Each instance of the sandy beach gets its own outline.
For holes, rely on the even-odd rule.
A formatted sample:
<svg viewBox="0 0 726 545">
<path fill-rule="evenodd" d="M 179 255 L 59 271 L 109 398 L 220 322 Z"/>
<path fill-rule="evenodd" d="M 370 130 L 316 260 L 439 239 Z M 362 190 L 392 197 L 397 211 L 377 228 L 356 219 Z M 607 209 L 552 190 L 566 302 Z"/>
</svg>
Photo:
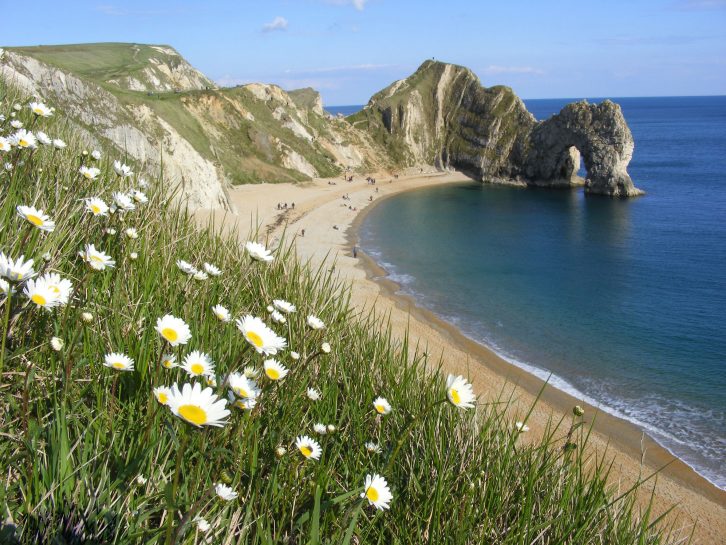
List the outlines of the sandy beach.
<svg viewBox="0 0 726 545">
<path fill-rule="evenodd" d="M 413 347 L 417 344 L 427 352 L 430 363 L 436 365 L 441 360 L 444 371 L 468 375 L 480 397 L 491 398 L 502 392 L 513 393 L 512 412 L 523 416 L 544 384 L 540 379 L 509 363 L 487 348 L 467 338 L 454 327 L 417 305 L 413 299 L 397 293 L 398 286 L 385 278 L 385 271 L 360 250 L 354 258 L 352 249 L 357 243 L 357 230 L 365 215 L 376 203 L 391 195 L 435 184 L 455 183 L 467 180 L 463 174 L 455 172 L 442 173 L 416 169 L 400 172 L 398 178 L 382 173 L 369 174 L 378 181 L 375 185 L 368 184 L 363 175 L 355 174 L 353 183 L 340 178 L 329 180 L 321 179 L 299 184 L 263 184 L 238 186 L 228 191 L 236 213 L 197 211 L 197 219 L 201 222 L 213 221 L 227 231 L 236 233 L 242 241 L 246 240 L 252 226 L 260 225 L 260 240 L 266 238 L 273 248 L 282 235 L 295 238 L 299 257 L 317 263 L 326 258 L 337 274 L 351 284 L 351 302 L 360 313 L 368 313 L 374 308 L 377 316 L 386 316 L 396 336 L 402 337 L 407 330 Z M 690 528 L 694 521 L 698 523 L 694 538 L 695 543 L 709 544 L 726 543 L 726 492 L 714 486 L 643 433 L 634 425 L 598 410 L 564 392 L 548 385 L 529 420 L 531 438 L 537 437 L 550 417 L 558 419 L 564 414 L 568 419 L 574 405 L 584 406 L 586 421 L 596 420 L 589 448 L 600 454 L 606 451 L 614 460 L 613 482 L 624 492 L 637 479 L 667 465 L 658 475 L 654 500 L 656 514 L 674 505 L 677 516 L 676 527 Z M 651 479 L 641 489 L 641 500 L 646 503 L 655 480 Z M 285 203 L 288 209 L 278 210 L 277 205 Z"/>
</svg>

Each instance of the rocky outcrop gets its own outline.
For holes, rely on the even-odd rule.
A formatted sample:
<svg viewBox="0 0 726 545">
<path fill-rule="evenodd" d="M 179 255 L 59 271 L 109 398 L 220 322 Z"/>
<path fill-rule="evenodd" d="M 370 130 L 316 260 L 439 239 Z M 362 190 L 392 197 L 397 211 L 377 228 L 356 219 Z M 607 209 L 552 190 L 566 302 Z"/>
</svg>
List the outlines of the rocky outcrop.
<svg viewBox="0 0 726 545">
<path fill-rule="evenodd" d="M 582 154 L 588 174 L 584 184 L 588 193 L 625 197 L 640 195 L 626 171 L 633 152 L 633 139 L 619 106 L 609 101 L 596 105 L 583 102 L 568 105 L 558 115 L 538 123 L 510 88 L 501 86 L 485 88 L 471 71 L 463 67 L 427 60 L 412 76 L 397 82 L 375 95 L 361 113 L 350 118 L 354 125 L 366 129 L 405 165 L 424 163 L 434 164 L 440 167 L 461 169 L 486 182 L 557 187 L 577 185 L 584 182 L 576 176 Z"/>
</svg>

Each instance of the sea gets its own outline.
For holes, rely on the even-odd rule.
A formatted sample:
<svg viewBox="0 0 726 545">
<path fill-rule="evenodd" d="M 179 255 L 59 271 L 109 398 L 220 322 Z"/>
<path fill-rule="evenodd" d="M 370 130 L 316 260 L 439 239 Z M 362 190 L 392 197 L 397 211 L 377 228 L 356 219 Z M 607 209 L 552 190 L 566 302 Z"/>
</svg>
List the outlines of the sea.
<svg viewBox="0 0 726 545">
<path fill-rule="evenodd" d="M 726 488 L 726 97 L 662 97 L 654 98 L 616 98 L 634 135 L 635 149 L 628 171 L 645 196 L 627 200 L 585 195 L 581 188 L 569 190 L 522 189 L 479 184 L 471 181 L 403 193 L 382 201 L 366 217 L 360 229 L 361 248 L 379 263 L 404 292 L 473 339 L 490 347 L 508 360 L 593 405 L 633 423 L 720 488 Z M 528 109 L 542 121 L 574 99 L 525 100 Z M 342 114 L 354 113 L 356 107 L 347 107 Z"/>
</svg>

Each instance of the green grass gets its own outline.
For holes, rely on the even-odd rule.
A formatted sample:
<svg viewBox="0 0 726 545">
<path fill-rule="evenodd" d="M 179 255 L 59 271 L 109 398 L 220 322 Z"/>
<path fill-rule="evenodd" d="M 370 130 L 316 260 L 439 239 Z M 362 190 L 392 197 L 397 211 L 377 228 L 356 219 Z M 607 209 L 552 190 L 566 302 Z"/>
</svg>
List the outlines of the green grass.
<svg viewBox="0 0 726 545">
<path fill-rule="evenodd" d="M 125 543 L 346 544 L 654 544 L 679 542 L 669 522 L 651 518 L 648 506 L 641 512 L 632 493 L 621 494 L 608 484 L 609 461 L 585 448 L 590 426 L 578 416 L 551 423 L 539 441 L 515 433 L 506 400 L 482 391 L 477 410 L 463 411 L 446 402 L 444 380 L 420 350 L 411 358 L 407 339 L 394 340 L 381 317 L 356 315 L 348 305 L 348 289 L 327 270 L 299 262 L 292 245 L 278 245 L 271 265 L 250 261 L 235 240 L 195 226 L 185 211 L 169 204 L 168 185 L 160 178 L 151 183 L 149 202 L 126 214 L 96 219 L 83 212 L 82 197 L 97 195 L 109 201 L 112 190 L 134 187 L 137 180 L 120 181 L 109 167 L 115 156 L 105 155 L 99 165 L 103 173 L 96 182 L 81 181 L 76 171 L 83 158 L 77 137 L 64 124 L 61 110 L 51 120 L 32 121 L 25 106 L 17 118 L 69 143 L 67 150 L 14 150 L 1 158 L 15 167 L 0 174 L 0 248 L 7 255 L 33 257 L 40 272 L 56 271 L 73 281 L 75 291 L 68 305 L 49 312 L 37 308 L 20 293 L 0 301 L 0 331 L 7 342 L 1 357 L 0 464 L 1 542 L 6 543 Z M 159 365 L 160 355 L 169 350 L 154 329 L 156 319 L 170 312 L 191 326 L 191 343 L 173 351 L 181 358 L 192 349 L 209 352 L 216 364 L 216 395 L 226 396 L 225 375 L 248 365 L 260 370 L 263 358 L 252 350 L 234 324 L 217 321 L 209 307 L 223 303 L 235 317 L 249 313 L 269 321 L 266 308 L 275 297 L 298 305 L 285 326 L 271 324 L 302 357 L 295 361 L 287 349 L 278 356 L 291 373 L 277 384 L 260 378 L 264 390 L 254 411 L 233 410 L 226 427 L 194 429 L 155 401 L 151 387 L 193 381 L 180 369 L 166 370 Z M 358 498 L 368 473 L 382 473 L 393 491 L 390 511 L 376 511 Z M 312 433 L 315 422 L 336 425 L 336 432 L 319 437 L 323 455 L 318 462 L 304 460 L 294 447 L 295 436 Z M 92 273 L 77 255 L 85 243 L 92 243 L 115 258 L 116 268 Z M 46 211 L 58 224 L 52 233 L 42 233 L 16 214 L 17 204 L 32 204 Z M 202 281 L 192 280 L 175 266 L 176 259 L 217 264 L 224 274 Z M 135 372 L 119 372 L 102 365 L 105 353 L 123 352 L 135 360 Z M 239 498 L 225 503 L 211 492 L 216 482 L 226 482 L 238 492 Z M 377 417 L 371 402 L 378 395 L 386 397 L 395 409 L 388 416 Z M 0 86 L 1 113 L 9 116 L 12 103 L 26 101 Z M 313 332 L 304 322 L 307 314 L 317 314 L 328 326 Z M 190 522 L 199 514 L 212 524 L 206 535 Z M 304 396 L 308 386 L 321 390 L 323 399 L 314 403 Z M 383 452 L 370 455 L 363 446 L 368 441 L 378 442 Z M 136 241 L 121 235 L 127 225 L 138 229 Z M 57 353 L 49 343 L 54 335 L 66 341 Z M 328 355 L 320 349 L 325 340 L 333 347 Z M 81 319 L 84 311 L 93 314 L 90 323 Z M 103 234 L 106 227 L 116 228 L 115 235 Z"/>
</svg>

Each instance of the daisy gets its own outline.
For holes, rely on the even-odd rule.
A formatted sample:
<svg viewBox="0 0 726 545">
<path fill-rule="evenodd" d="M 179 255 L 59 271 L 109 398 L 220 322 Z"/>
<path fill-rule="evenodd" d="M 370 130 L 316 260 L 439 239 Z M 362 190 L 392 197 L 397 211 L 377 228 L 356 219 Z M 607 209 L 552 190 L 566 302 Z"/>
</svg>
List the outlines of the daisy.
<svg viewBox="0 0 726 545">
<path fill-rule="evenodd" d="M 30 102 L 29 107 L 33 113 L 37 116 L 42 117 L 50 117 L 53 113 L 52 109 L 48 107 L 44 104 L 40 102 Z"/>
<path fill-rule="evenodd" d="M 89 323 L 94 320 L 93 319 L 93 314 L 89 312 L 82 312 L 81 314 L 81 318 L 83 322 Z"/>
<path fill-rule="evenodd" d="M 205 533 L 209 531 L 211 527 L 210 523 L 205 519 L 197 514 L 193 520 L 197 528 L 200 532 Z"/>
<path fill-rule="evenodd" d="M 215 388 L 217 387 L 217 381 L 216 376 L 212 375 L 208 375 L 204 376 L 204 381 L 208 387 L 209 386 Z"/>
<path fill-rule="evenodd" d="M 128 227 L 130 228 L 125 229 L 124 233 L 128 238 L 133 239 L 137 239 L 138 237 L 138 230 L 132 227 Z"/>
<path fill-rule="evenodd" d="M 364 487 L 364 491 L 360 497 L 367 499 L 370 504 L 380 510 L 387 509 L 389 508 L 389 504 L 393 497 L 389 487 L 385 479 L 377 474 L 369 475 L 366 476 Z"/>
<path fill-rule="evenodd" d="M 49 145 L 52 143 L 52 139 L 45 133 L 39 130 L 36 134 L 37 141 L 44 145 Z"/>
<path fill-rule="evenodd" d="M 454 406 L 465 409 L 474 407 L 474 402 L 476 398 L 472 390 L 472 385 L 462 376 L 455 376 L 450 374 L 447 378 L 447 396 L 449 400 Z"/>
<path fill-rule="evenodd" d="M 124 164 L 117 160 L 118 161 L 114 161 L 113 166 L 115 172 L 118 175 L 125 178 L 133 175 L 132 169 L 128 165 Z"/>
<path fill-rule="evenodd" d="M 259 370 L 258 370 L 251 366 L 246 366 L 243 371 L 245 377 L 252 379 L 256 379 L 259 375 Z"/>
<path fill-rule="evenodd" d="M 153 392 L 158 402 L 163 405 L 167 405 L 171 394 L 171 388 L 164 386 L 153 388 Z"/>
<path fill-rule="evenodd" d="M 253 399 L 257 398 L 260 393 L 256 383 L 253 379 L 247 377 L 243 374 L 234 372 L 229 375 L 228 380 L 229 385 L 232 390 L 237 396 L 242 398 Z"/>
<path fill-rule="evenodd" d="M 170 343 L 171 346 L 175 347 L 181 344 L 186 344 L 191 338 L 191 334 L 189 326 L 181 319 L 168 314 L 163 317 L 158 319 L 155 329 L 161 335 L 163 339 Z"/>
<path fill-rule="evenodd" d="M 81 166 L 79 169 L 79 173 L 87 180 L 95 180 L 100 173 L 100 169 L 95 167 L 91 167 Z"/>
<path fill-rule="evenodd" d="M 275 310 L 271 314 L 271 318 L 273 322 L 277 323 L 282 324 L 286 323 L 286 318 L 279 312 Z"/>
<path fill-rule="evenodd" d="M 203 281 L 208 279 L 208 274 L 203 271 L 197 271 L 193 274 L 193 278 L 196 280 Z"/>
<path fill-rule="evenodd" d="M 318 401 L 321 397 L 321 393 L 316 389 L 311 387 L 307 389 L 306 395 L 310 400 L 314 401 Z"/>
<path fill-rule="evenodd" d="M 12 145 L 10 141 L 6 138 L 2 136 L 0 136 L 0 152 L 5 152 L 5 153 L 9 152 L 12 148 Z"/>
<path fill-rule="evenodd" d="M 115 265 L 115 261 L 110 258 L 112 257 L 103 252 L 96 249 L 94 245 L 90 244 L 86 244 L 84 251 L 79 252 L 80 257 L 89 264 L 90 267 L 94 270 L 100 271 L 109 268 L 113 268 Z"/>
<path fill-rule="evenodd" d="M 71 295 L 73 290 L 71 281 L 67 279 L 63 279 L 58 273 L 51 272 L 44 275 L 39 279 L 46 282 L 51 290 L 55 293 L 60 305 L 64 305 L 67 304 Z"/>
<path fill-rule="evenodd" d="M 203 267 L 206 272 L 207 273 L 212 276 L 217 276 L 221 275 L 222 271 L 219 268 L 212 264 L 205 262 L 203 265 Z"/>
<path fill-rule="evenodd" d="M 15 293 L 15 289 L 11 286 L 9 282 L 3 278 L 0 278 L 0 293 L 4 294 L 6 296 L 11 295 Z"/>
<path fill-rule="evenodd" d="M 173 414 L 181 418 L 187 422 L 198 427 L 206 426 L 216 426 L 221 427 L 227 423 L 226 418 L 231 413 L 226 407 L 227 401 L 214 394 L 211 388 L 202 389 L 201 384 L 197 383 L 192 384 L 186 383 L 180 390 L 177 384 L 172 385 L 168 405 Z"/>
<path fill-rule="evenodd" d="M 44 276 L 36 280 L 32 278 L 26 282 L 23 292 L 26 297 L 40 308 L 51 309 L 61 304 L 59 294 L 47 280 Z"/>
<path fill-rule="evenodd" d="M 130 211 L 136 209 L 135 205 L 133 201 L 126 193 L 120 192 L 113 192 L 112 196 L 115 203 L 121 211 Z"/>
<path fill-rule="evenodd" d="M 287 453 L 287 449 L 285 447 L 279 446 L 281 447 L 277 447 L 275 451 L 275 454 L 277 458 L 281 458 Z"/>
<path fill-rule="evenodd" d="M 336 425 L 330 424 L 328 425 L 327 426 L 327 432 L 330 433 L 335 433 L 335 432 L 337 429 Z"/>
<path fill-rule="evenodd" d="M 304 457 L 308 459 L 319 460 L 321 453 L 321 449 L 319 443 L 313 439 L 307 436 L 298 436 L 295 443 L 297 448 Z"/>
<path fill-rule="evenodd" d="M 288 314 L 296 312 L 296 306 L 291 303 L 281 299 L 273 300 L 273 304 L 276 309 L 283 313 Z"/>
<path fill-rule="evenodd" d="M 257 398 L 246 398 L 238 399 L 231 390 L 228 393 L 228 399 L 230 404 L 242 410 L 251 411 L 256 407 L 257 403 Z"/>
<path fill-rule="evenodd" d="M 219 305 L 213 305 L 212 310 L 217 319 L 223 322 L 228 322 L 231 320 L 231 316 L 229 310 L 224 307 L 225 306 Z"/>
<path fill-rule="evenodd" d="M 177 367 L 176 356 L 173 354 L 166 354 L 162 356 L 161 363 L 163 367 L 167 369 L 171 369 Z"/>
<path fill-rule="evenodd" d="M 373 403 L 374 407 L 378 414 L 385 415 L 389 414 L 392 410 L 390 403 L 386 399 L 382 397 L 377 397 Z"/>
<path fill-rule="evenodd" d="M 515 423 L 515 427 L 518 432 L 522 433 L 526 432 L 530 429 L 528 425 L 520 421 L 519 421 Z"/>
<path fill-rule="evenodd" d="M 266 249 L 264 245 L 252 241 L 248 241 L 245 245 L 245 249 L 252 259 L 258 261 L 271 262 L 274 258 L 271 254 L 269 250 Z"/>
<path fill-rule="evenodd" d="M 18 214 L 40 230 L 51 232 L 55 229 L 55 222 L 50 219 L 43 211 L 29 206 L 18 205 L 16 208 Z"/>
<path fill-rule="evenodd" d="M 313 315 L 309 315 L 307 318 L 307 324 L 311 329 L 315 330 L 319 330 L 325 328 L 325 326 L 324 322 L 317 317 Z"/>
<path fill-rule="evenodd" d="M 322 352 L 328 354 L 330 353 L 332 349 L 330 344 L 326 342 L 324 342 L 323 344 L 322 342 L 321 348 Z"/>
<path fill-rule="evenodd" d="M 132 252 L 129 254 L 129 258 L 133 261 L 137 260 L 138 258 L 138 253 L 136 252 Z"/>
<path fill-rule="evenodd" d="M 101 199 L 97 197 L 93 197 L 85 199 L 85 205 L 87 210 L 91 212 L 95 216 L 107 216 L 109 209 L 108 205 Z"/>
<path fill-rule="evenodd" d="M 61 150 L 66 148 L 68 146 L 67 145 L 63 140 L 59 139 L 54 139 L 52 142 L 54 148 L 57 149 Z"/>
<path fill-rule="evenodd" d="M 183 260 L 178 260 L 176 263 L 177 267 L 183 272 L 187 274 L 192 275 L 199 271 L 191 264 Z"/>
<path fill-rule="evenodd" d="M 278 351 L 283 349 L 287 346 L 287 341 L 276 334 L 259 318 L 247 314 L 244 318 L 240 318 L 236 322 L 237 327 L 243 334 L 245 338 L 255 349 L 258 353 L 262 353 L 266 355 L 276 355 Z"/>
<path fill-rule="evenodd" d="M 54 351 L 58 352 L 62 350 L 64 346 L 64 341 L 60 338 L 55 336 L 51 338 L 50 343 Z"/>
<path fill-rule="evenodd" d="M 232 488 L 227 486 L 222 483 L 217 483 L 215 486 L 215 492 L 221 499 L 225 501 L 229 501 L 234 499 L 239 495 Z"/>
<path fill-rule="evenodd" d="M 371 454 L 377 454 L 381 452 L 382 452 L 382 450 L 379 444 L 374 442 L 366 442 L 364 446 L 365 446 L 367 452 Z"/>
<path fill-rule="evenodd" d="M 120 353 L 110 353 L 105 356 L 104 363 L 105 366 L 121 371 L 134 371 L 134 360 L 125 355 Z"/>
<path fill-rule="evenodd" d="M 321 423 L 315 423 L 313 427 L 314 432 L 320 435 L 325 435 L 327 432 L 327 426 Z"/>
<path fill-rule="evenodd" d="M 37 147 L 37 140 L 34 134 L 24 129 L 21 129 L 11 136 L 11 141 L 16 147 L 26 149 L 33 149 Z"/>
<path fill-rule="evenodd" d="M 271 380 L 275 381 L 283 379 L 289 372 L 287 368 L 276 360 L 272 359 L 269 359 L 264 361 L 263 365 L 266 376 Z"/>
<path fill-rule="evenodd" d="M 101 156 L 101 152 L 97 150 L 93 150 L 90 155 L 91 155 L 92 159 L 97 160 L 95 161 L 100 160 Z"/>
<path fill-rule="evenodd" d="M 206 376 L 210 376 L 214 374 L 214 363 L 208 355 L 200 351 L 195 350 L 188 354 L 184 359 L 181 366 L 191 377 Z"/>
<path fill-rule="evenodd" d="M 30 278 L 36 274 L 33 268 L 34 260 L 32 259 L 25 261 L 24 256 L 20 256 L 16 261 L 0 252 L 0 274 L 10 280 L 13 281 L 19 282 Z"/>
<path fill-rule="evenodd" d="M 290 357 L 294 360 L 299 360 L 300 356 L 301 355 L 297 352 L 293 351 L 290 352 Z"/>
<path fill-rule="evenodd" d="M 148 202 L 148 198 L 145 193 L 142 192 L 138 190 L 133 190 L 130 192 L 132 197 L 137 203 L 144 204 Z"/>
</svg>

